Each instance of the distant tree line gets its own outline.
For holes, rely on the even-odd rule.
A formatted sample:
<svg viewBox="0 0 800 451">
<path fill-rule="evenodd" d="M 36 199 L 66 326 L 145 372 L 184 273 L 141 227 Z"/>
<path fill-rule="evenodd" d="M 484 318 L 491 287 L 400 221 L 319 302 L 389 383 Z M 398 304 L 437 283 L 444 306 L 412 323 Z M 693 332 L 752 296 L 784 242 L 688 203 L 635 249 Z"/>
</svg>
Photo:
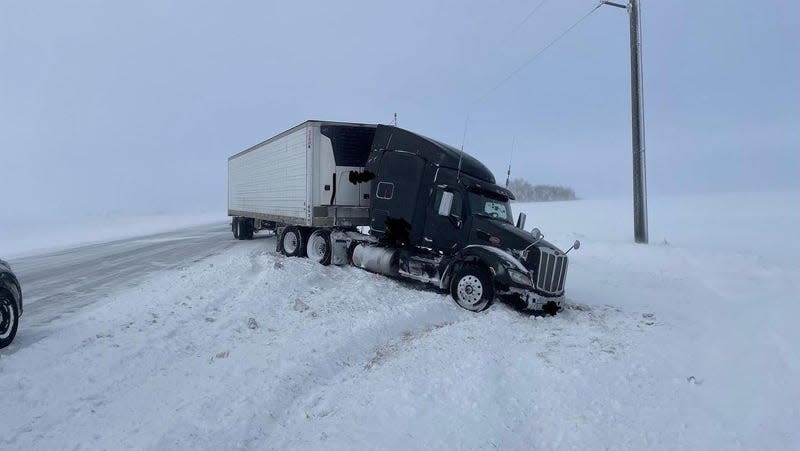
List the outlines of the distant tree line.
<svg viewBox="0 0 800 451">
<path fill-rule="evenodd" d="M 533 202 L 556 201 L 573 200 L 577 199 L 575 192 L 572 188 L 562 186 L 546 185 L 533 185 L 529 182 L 520 178 L 510 180 L 508 188 L 515 194 L 517 201 L 526 202 Z"/>
</svg>

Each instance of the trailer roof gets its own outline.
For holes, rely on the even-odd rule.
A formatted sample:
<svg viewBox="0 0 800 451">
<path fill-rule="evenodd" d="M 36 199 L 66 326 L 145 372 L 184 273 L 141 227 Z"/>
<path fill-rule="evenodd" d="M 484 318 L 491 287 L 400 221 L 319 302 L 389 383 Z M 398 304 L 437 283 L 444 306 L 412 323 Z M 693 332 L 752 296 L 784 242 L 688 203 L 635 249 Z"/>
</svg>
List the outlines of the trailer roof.
<svg viewBox="0 0 800 451">
<path fill-rule="evenodd" d="M 285 136 L 310 125 L 334 125 L 351 126 L 376 128 L 377 124 L 330 121 L 316 120 L 307 120 L 289 129 L 269 138 L 250 147 L 229 157 L 228 160 L 232 159 L 247 153 L 261 146 Z"/>
</svg>

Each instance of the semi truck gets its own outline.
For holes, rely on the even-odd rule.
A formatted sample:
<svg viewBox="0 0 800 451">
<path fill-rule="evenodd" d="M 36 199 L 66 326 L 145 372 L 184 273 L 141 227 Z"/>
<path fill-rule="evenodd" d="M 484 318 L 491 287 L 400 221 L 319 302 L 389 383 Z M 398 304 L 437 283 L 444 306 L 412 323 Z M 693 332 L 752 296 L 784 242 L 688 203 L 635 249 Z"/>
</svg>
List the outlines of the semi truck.
<svg viewBox="0 0 800 451">
<path fill-rule="evenodd" d="M 323 265 L 351 265 L 386 276 L 425 282 L 448 292 L 460 307 L 477 312 L 486 309 L 498 297 L 534 311 L 555 314 L 563 305 L 569 252 L 580 247 L 578 240 L 565 252 L 546 240 L 539 229 L 525 230 L 525 213 L 513 221 L 511 203 L 515 194 L 496 183 L 495 177 L 485 165 L 462 150 L 397 126 L 309 120 L 228 158 L 228 213 L 234 238 L 247 241 L 259 230 L 275 231 L 276 251 L 284 255 L 309 258 Z"/>
</svg>

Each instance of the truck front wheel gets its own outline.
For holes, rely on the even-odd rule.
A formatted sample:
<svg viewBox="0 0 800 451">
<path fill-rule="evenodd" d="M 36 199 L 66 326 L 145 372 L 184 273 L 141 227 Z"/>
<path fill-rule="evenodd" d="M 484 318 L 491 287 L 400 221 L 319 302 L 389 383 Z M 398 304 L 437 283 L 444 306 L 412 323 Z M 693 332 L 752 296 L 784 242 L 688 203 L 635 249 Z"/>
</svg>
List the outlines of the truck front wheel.
<svg viewBox="0 0 800 451">
<path fill-rule="evenodd" d="M 494 299 L 495 292 L 491 277 L 487 270 L 481 266 L 472 264 L 463 265 L 457 270 L 452 279 L 450 285 L 450 289 L 451 295 L 458 305 L 465 309 L 476 312 L 484 310 L 491 304 Z"/>
</svg>

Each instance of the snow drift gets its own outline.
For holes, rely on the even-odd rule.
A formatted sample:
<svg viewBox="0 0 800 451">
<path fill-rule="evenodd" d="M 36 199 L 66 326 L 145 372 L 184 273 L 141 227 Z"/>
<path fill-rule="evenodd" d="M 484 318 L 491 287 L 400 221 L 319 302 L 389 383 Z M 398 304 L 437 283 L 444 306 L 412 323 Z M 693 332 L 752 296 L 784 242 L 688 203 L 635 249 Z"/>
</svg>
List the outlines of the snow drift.
<svg viewBox="0 0 800 451">
<path fill-rule="evenodd" d="M 787 202 L 798 198 L 793 194 L 781 200 L 742 196 L 732 211 L 725 196 L 651 201 L 652 246 L 631 245 L 628 201 L 592 201 L 515 205 L 555 243 L 584 242 L 572 260 L 567 283 L 568 308 L 556 317 L 535 318 L 499 304 L 479 315 L 459 309 L 446 294 L 347 267 L 322 267 L 304 259 L 282 257 L 274 252 L 274 238 L 261 237 L 182 268 L 163 272 L 134 287 L 124 288 L 59 324 L 50 336 L 18 352 L 0 355 L 0 391 L 10 414 L 0 424 L 0 447 L 6 449 L 104 448 L 189 449 L 293 449 L 624 448 L 641 449 L 796 448 L 800 443 L 800 374 L 798 308 L 800 266 L 796 262 L 800 221 Z"/>
</svg>

